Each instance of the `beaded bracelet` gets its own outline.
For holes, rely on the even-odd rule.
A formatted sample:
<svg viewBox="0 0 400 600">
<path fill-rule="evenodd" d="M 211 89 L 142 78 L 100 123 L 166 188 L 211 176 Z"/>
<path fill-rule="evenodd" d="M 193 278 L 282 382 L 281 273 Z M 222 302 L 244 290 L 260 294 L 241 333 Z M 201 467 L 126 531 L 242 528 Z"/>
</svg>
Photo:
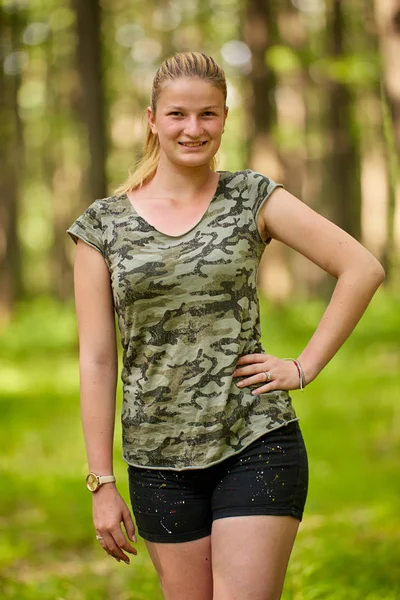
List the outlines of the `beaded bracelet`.
<svg viewBox="0 0 400 600">
<path fill-rule="evenodd" d="M 300 363 L 297 359 L 289 358 L 285 358 L 282 360 L 288 360 L 292 361 L 295 365 L 297 369 L 299 376 L 299 386 L 301 391 L 304 391 L 304 387 L 306 386 L 306 382 L 304 372 Z"/>
</svg>

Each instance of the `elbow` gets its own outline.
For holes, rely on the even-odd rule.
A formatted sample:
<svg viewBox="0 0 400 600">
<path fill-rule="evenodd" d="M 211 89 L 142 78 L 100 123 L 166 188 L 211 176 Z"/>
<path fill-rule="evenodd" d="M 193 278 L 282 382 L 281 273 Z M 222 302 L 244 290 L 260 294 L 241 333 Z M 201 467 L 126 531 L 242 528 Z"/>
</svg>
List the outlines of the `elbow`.
<svg viewBox="0 0 400 600">
<path fill-rule="evenodd" d="M 372 255 L 368 254 L 367 256 L 353 264 L 350 268 L 345 271 L 341 275 L 349 276 L 349 280 L 354 282 L 357 281 L 359 285 L 374 291 L 378 289 L 385 279 L 386 274 L 384 269 L 380 262 Z"/>
<path fill-rule="evenodd" d="M 384 281 L 386 276 L 385 270 L 380 262 L 374 257 L 372 264 L 368 264 L 368 275 L 376 290 Z"/>
<path fill-rule="evenodd" d="M 104 369 L 112 369 L 117 368 L 118 364 L 118 357 L 116 353 L 104 352 L 86 352 L 80 351 L 80 364 L 88 368 L 97 368 L 101 370 Z"/>
<path fill-rule="evenodd" d="M 377 260 L 376 259 L 376 264 L 374 270 L 374 276 L 379 285 L 380 285 L 384 282 L 386 275 L 385 269 L 384 268 L 381 263 Z"/>
<path fill-rule="evenodd" d="M 379 285 L 381 285 L 384 281 L 386 277 L 386 273 L 385 270 L 381 264 L 380 263 L 379 280 Z"/>
</svg>

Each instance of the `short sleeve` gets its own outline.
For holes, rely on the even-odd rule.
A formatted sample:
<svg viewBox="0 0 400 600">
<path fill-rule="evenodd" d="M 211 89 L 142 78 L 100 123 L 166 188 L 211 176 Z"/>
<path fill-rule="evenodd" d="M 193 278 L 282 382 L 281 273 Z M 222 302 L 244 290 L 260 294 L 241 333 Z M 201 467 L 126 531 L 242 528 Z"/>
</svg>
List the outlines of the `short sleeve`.
<svg viewBox="0 0 400 600">
<path fill-rule="evenodd" d="M 82 240 L 99 251 L 104 257 L 103 230 L 99 202 L 96 200 L 78 217 L 66 231 L 77 245 L 78 238 Z"/>
<path fill-rule="evenodd" d="M 257 227 L 257 219 L 259 211 L 266 201 L 271 195 L 274 190 L 279 187 L 284 187 L 283 184 L 276 182 L 262 174 L 254 171 L 248 170 L 248 181 L 250 188 L 250 196 L 252 200 L 252 210 L 255 223 Z M 271 238 L 268 238 L 266 242 L 262 240 L 266 245 L 270 243 Z"/>
</svg>

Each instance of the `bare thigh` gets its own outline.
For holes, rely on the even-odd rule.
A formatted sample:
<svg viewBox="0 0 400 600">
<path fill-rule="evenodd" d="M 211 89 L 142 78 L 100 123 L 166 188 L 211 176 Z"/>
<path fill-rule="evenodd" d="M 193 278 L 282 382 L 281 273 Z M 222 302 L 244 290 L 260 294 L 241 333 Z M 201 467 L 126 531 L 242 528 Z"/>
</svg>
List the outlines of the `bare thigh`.
<svg viewBox="0 0 400 600">
<path fill-rule="evenodd" d="M 166 600 L 213 600 L 213 587 L 211 563 L 211 535 L 197 540 L 179 543 L 164 543 L 146 542 L 151 559 L 158 573 L 164 596 Z"/>
<path fill-rule="evenodd" d="M 211 537 L 213 578 L 214 584 L 214 600 L 280 600 L 286 571 L 300 521 L 292 516 L 246 516 L 222 518 L 214 520 Z"/>
</svg>

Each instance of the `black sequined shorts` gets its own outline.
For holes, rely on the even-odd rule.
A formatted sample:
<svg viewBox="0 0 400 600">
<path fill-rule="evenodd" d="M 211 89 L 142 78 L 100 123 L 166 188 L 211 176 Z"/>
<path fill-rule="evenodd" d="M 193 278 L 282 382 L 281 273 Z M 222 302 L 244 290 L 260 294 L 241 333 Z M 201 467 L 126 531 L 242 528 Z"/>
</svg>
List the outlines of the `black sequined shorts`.
<svg viewBox="0 0 400 600">
<path fill-rule="evenodd" d="M 252 515 L 290 515 L 301 521 L 308 491 L 308 462 L 307 453 L 299 423 L 295 421 L 265 434 L 240 452 L 212 466 L 202 469 L 192 469 L 183 471 L 159 470 L 128 466 L 130 497 L 138 532 L 144 539 L 154 542 L 186 542 L 210 535 L 213 520 L 226 517 Z"/>
</svg>

